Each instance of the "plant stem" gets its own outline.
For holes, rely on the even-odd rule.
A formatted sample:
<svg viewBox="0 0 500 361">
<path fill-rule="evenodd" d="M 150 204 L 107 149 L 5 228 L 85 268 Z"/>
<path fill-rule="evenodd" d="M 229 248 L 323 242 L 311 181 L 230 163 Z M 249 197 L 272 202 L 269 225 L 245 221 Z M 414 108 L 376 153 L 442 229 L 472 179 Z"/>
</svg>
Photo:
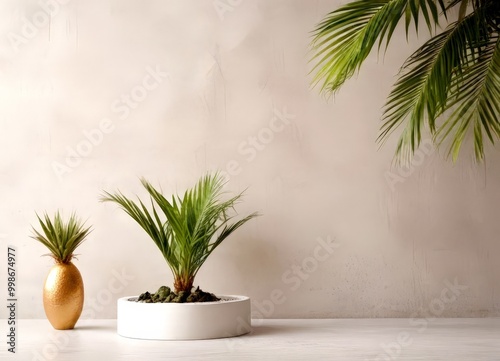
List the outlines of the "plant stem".
<svg viewBox="0 0 500 361">
<path fill-rule="evenodd" d="M 178 293 L 182 291 L 190 293 L 193 286 L 194 278 L 193 276 L 185 275 L 180 275 L 174 278 L 174 288 L 176 293 Z"/>
</svg>

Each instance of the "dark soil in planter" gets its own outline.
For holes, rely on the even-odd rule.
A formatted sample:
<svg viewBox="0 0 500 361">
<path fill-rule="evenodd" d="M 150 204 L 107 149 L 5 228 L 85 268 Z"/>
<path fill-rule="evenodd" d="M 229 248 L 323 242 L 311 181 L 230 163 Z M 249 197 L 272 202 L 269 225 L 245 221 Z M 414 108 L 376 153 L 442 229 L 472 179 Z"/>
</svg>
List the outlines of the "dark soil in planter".
<svg viewBox="0 0 500 361">
<path fill-rule="evenodd" d="M 138 297 L 137 302 L 148 303 L 183 303 L 204 302 L 208 302 L 221 301 L 214 294 L 202 291 L 198 286 L 194 291 L 188 292 L 181 291 L 178 293 L 176 293 L 166 286 L 161 286 L 156 293 L 152 294 L 148 292 L 143 293 Z"/>
</svg>

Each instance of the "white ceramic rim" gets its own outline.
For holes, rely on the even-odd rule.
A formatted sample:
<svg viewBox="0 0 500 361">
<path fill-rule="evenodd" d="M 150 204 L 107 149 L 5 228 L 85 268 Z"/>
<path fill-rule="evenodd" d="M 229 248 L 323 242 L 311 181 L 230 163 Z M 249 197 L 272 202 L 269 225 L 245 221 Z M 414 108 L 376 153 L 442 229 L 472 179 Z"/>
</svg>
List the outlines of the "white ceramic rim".
<svg viewBox="0 0 500 361">
<path fill-rule="evenodd" d="M 249 296 L 231 295 L 218 295 L 221 301 L 180 303 L 152 303 L 136 302 L 138 296 L 128 296 L 117 299 L 117 331 L 120 336 L 138 339 L 163 340 L 194 340 L 224 338 L 238 336 L 251 332 L 251 305 Z"/>
</svg>

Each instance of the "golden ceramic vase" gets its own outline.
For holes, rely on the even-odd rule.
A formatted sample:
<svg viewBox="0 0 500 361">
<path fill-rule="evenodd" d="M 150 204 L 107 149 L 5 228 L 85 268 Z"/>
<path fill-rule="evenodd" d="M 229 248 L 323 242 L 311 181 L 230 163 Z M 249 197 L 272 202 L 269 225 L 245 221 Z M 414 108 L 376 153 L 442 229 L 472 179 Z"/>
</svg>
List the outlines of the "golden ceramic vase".
<svg viewBox="0 0 500 361">
<path fill-rule="evenodd" d="M 60 263 L 55 264 L 51 269 L 45 281 L 43 293 L 43 299 L 44 309 L 48 320 L 54 328 L 60 330 L 73 329 L 81 314 L 83 308 L 84 298 L 84 287 L 82 278 L 80 272 L 72 262 L 66 264 Z"/>
</svg>

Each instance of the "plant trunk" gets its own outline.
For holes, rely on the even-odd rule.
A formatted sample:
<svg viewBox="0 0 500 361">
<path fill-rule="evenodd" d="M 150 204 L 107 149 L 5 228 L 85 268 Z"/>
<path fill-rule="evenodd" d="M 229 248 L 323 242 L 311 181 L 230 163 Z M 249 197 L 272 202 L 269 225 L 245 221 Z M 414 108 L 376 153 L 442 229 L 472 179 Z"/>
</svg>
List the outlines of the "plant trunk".
<svg viewBox="0 0 500 361">
<path fill-rule="evenodd" d="M 174 285 L 175 293 L 179 294 L 180 290 L 185 292 L 190 293 L 193 286 L 194 278 L 195 277 L 185 276 L 178 276 L 180 277 L 176 277 L 174 281 Z"/>
</svg>

